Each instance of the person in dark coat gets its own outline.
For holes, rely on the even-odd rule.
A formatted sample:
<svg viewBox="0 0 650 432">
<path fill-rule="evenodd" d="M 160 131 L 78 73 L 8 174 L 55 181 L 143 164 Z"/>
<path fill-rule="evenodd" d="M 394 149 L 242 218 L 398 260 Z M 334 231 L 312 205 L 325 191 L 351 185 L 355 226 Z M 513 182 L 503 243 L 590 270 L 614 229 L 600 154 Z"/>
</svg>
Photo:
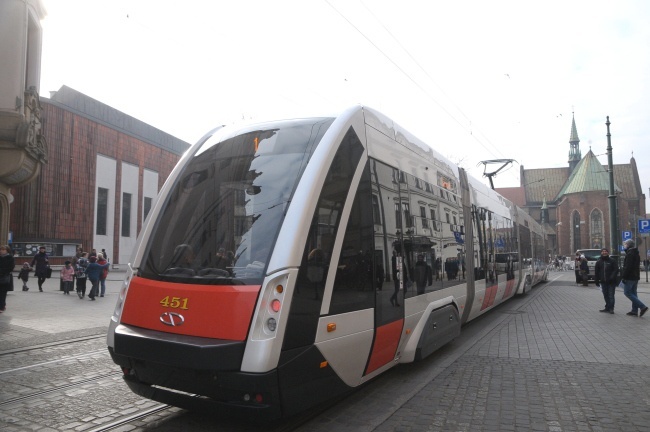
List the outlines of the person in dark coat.
<svg viewBox="0 0 650 432">
<path fill-rule="evenodd" d="M 576 284 L 578 284 L 582 283 L 582 278 L 580 272 L 580 266 L 581 262 L 580 253 L 576 253 L 576 256 L 574 260 L 574 270 L 575 274 Z"/>
<path fill-rule="evenodd" d="M 615 291 L 617 283 L 617 278 L 619 271 L 617 260 L 609 256 L 608 249 L 604 248 L 601 251 L 601 256 L 595 265 L 594 281 L 596 286 L 600 286 L 605 300 L 605 308 L 599 311 L 614 314 L 615 295 Z"/>
<path fill-rule="evenodd" d="M 632 310 L 626 314 L 632 316 L 639 316 L 638 310 L 642 317 L 648 310 L 648 308 L 644 303 L 639 300 L 637 293 L 637 287 L 640 276 L 640 256 L 633 240 L 629 239 L 624 242 L 625 255 L 623 267 L 621 274 L 621 281 L 624 287 L 624 293 L 627 298 L 631 300 L 632 304 Z"/>
<path fill-rule="evenodd" d="M 47 278 L 47 276 L 49 265 L 49 257 L 46 252 L 44 246 L 40 246 L 39 251 L 34 257 L 30 265 L 35 268 L 35 273 L 34 273 L 38 280 L 39 291 L 43 293 L 43 284 Z"/>
<path fill-rule="evenodd" d="M 426 286 L 432 286 L 432 270 L 430 266 L 424 261 L 424 255 L 418 255 L 414 270 L 413 277 L 415 281 L 418 295 L 424 294 Z"/>
<path fill-rule="evenodd" d="M 580 270 L 580 274 L 582 281 L 582 285 L 584 286 L 588 286 L 588 278 L 589 272 L 588 261 L 585 256 L 586 255 L 581 255 L 580 258 L 580 262 L 579 266 Z"/>
<path fill-rule="evenodd" d="M 6 309 L 6 300 L 7 292 L 12 289 L 13 281 L 12 282 L 13 274 L 12 274 L 15 264 L 14 258 L 8 245 L 2 245 L 0 248 L 0 312 L 4 312 Z"/>
</svg>

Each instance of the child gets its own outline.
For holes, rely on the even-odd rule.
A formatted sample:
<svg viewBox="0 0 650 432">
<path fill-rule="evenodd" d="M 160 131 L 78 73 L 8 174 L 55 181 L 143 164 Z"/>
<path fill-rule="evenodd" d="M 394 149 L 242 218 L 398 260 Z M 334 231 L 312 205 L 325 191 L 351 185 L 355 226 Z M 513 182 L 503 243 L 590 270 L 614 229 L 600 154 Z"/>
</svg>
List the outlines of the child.
<svg viewBox="0 0 650 432">
<path fill-rule="evenodd" d="M 69 292 L 73 290 L 73 281 L 75 270 L 71 265 L 71 261 L 65 261 L 65 267 L 61 269 L 61 278 L 63 282 L 63 289 L 65 295 L 69 295 Z"/>
<path fill-rule="evenodd" d="M 18 278 L 23 281 L 23 286 L 22 290 L 24 291 L 28 291 L 29 289 L 27 285 L 28 280 L 29 278 L 29 274 L 32 270 L 28 262 L 24 262 L 22 268 L 19 273 Z"/>
</svg>

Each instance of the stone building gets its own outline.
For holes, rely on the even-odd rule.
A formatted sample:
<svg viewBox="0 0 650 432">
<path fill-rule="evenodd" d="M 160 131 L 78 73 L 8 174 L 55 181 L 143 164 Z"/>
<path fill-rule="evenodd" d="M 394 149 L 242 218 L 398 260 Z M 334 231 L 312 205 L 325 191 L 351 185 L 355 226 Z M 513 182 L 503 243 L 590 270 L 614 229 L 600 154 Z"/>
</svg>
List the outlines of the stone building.
<svg viewBox="0 0 650 432">
<path fill-rule="evenodd" d="M 496 188 L 497 191 L 524 209 L 544 226 L 549 238 L 548 255 L 572 256 L 577 249 L 610 247 L 609 176 L 608 167 L 601 164 L 591 149 L 582 157 L 574 116 L 571 127 L 568 166 L 559 168 L 524 169 L 520 167 L 520 186 L 512 188 Z M 620 230 L 634 231 L 638 218 L 645 216 L 645 196 L 642 189 L 635 159 L 632 157 L 629 164 L 613 164 L 614 179 L 617 207 L 617 238 L 621 238 Z M 612 146 L 615 150 L 615 141 Z"/>
<path fill-rule="evenodd" d="M 43 134 L 48 137 L 48 163 L 42 167 L 40 174 L 33 182 L 12 189 L 14 197 L 10 224 L 13 235 L 12 247 L 19 263 L 32 257 L 40 245 L 45 245 L 52 263 L 59 264 L 75 254 L 76 248 L 106 250 L 113 264 L 128 263 L 137 236 L 159 190 L 182 154 L 189 148 L 189 144 L 68 87 L 64 86 L 49 98 L 41 97 Z"/>
<path fill-rule="evenodd" d="M 0 186 L 0 244 L 11 243 L 10 212 L 13 199 L 11 189 L 32 182 L 40 173 L 42 168 L 48 159 L 48 150 L 41 123 L 41 107 L 38 94 L 40 81 L 42 28 L 40 22 L 45 16 L 45 10 L 39 0 L 1 0 L 0 5 Z"/>
</svg>

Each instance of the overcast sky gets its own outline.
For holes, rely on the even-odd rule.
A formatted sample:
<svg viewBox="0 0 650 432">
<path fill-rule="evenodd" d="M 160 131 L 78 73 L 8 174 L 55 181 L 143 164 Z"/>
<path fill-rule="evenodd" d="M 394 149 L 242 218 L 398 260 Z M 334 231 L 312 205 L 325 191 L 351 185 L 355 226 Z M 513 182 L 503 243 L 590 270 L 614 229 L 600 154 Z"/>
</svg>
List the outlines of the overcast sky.
<svg viewBox="0 0 650 432">
<path fill-rule="evenodd" d="M 484 169 L 480 161 L 509 158 L 517 162 L 493 179 L 496 187 L 519 186 L 519 165 L 529 168 L 567 167 L 571 119 L 574 112 L 583 157 L 590 149 L 607 165 L 606 117 L 610 116 L 614 164 L 628 163 L 634 155 L 646 198 L 650 184 L 650 4 L 643 0 L 593 1 L 440 1 L 276 0 L 272 1 L 126 0 L 42 0 L 48 13 L 42 24 L 44 29 L 41 94 L 46 95 L 66 85 L 192 144 L 215 125 L 333 112 L 358 103 L 376 108 L 480 179 Z"/>
</svg>

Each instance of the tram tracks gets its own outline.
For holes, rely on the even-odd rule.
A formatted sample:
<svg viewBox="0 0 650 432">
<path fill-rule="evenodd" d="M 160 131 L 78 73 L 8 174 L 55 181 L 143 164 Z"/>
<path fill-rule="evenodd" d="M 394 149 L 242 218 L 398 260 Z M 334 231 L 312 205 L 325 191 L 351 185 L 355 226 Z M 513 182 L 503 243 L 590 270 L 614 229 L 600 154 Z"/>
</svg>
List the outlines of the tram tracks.
<svg viewBox="0 0 650 432">
<path fill-rule="evenodd" d="M 49 394 L 61 392 L 65 390 L 95 382 L 99 380 L 116 376 L 121 374 L 118 372 L 112 372 L 93 377 L 93 378 L 84 379 L 76 382 L 62 385 L 28 394 L 22 395 L 9 399 L 0 402 L 0 407 L 22 401 L 43 396 Z"/>
<path fill-rule="evenodd" d="M 0 358 L 3 358 L 3 356 L 27 352 L 43 349 L 56 347 L 94 340 L 99 339 L 104 340 L 107 336 L 103 334 L 101 335 L 97 335 L 81 337 L 72 339 L 68 339 L 46 343 L 4 350 L 0 350 Z"/>
</svg>

